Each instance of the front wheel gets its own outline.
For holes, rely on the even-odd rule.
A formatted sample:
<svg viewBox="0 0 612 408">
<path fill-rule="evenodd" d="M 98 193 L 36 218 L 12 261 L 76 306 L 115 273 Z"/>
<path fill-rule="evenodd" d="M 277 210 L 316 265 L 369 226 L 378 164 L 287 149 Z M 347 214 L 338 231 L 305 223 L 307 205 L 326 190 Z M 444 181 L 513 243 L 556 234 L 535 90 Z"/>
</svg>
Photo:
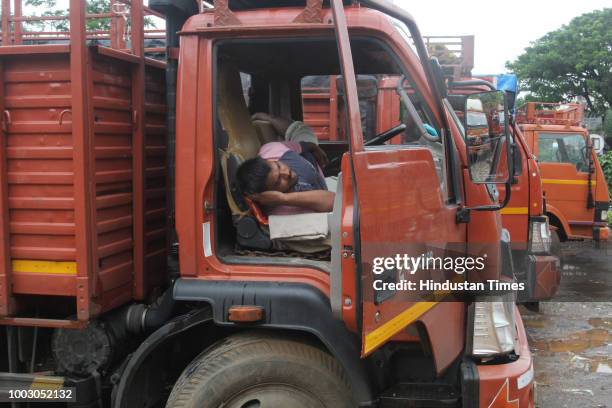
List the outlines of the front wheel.
<svg viewBox="0 0 612 408">
<path fill-rule="evenodd" d="M 198 356 L 183 372 L 174 387 L 165 408 L 267 408 L 280 407 L 303 408 L 346 408 L 354 406 L 348 381 L 341 365 L 332 356 L 315 346 L 298 341 L 273 337 L 271 333 L 242 333 L 221 340 Z"/>
</svg>

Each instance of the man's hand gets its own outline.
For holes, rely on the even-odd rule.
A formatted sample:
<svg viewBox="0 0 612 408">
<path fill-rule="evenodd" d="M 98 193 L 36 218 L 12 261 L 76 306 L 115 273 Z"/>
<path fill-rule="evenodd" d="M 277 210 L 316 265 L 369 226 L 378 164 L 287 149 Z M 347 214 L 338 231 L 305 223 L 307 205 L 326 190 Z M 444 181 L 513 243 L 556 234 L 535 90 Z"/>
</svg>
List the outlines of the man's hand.
<svg viewBox="0 0 612 408">
<path fill-rule="evenodd" d="M 274 117 L 267 113 L 263 112 L 258 112 L 254 114 L 253 114 L 251 118 L 253 120 L 270 121 L 274 119 Z"/>
<path fill-rule="evenodd" d="M 277 206 L 286 204 L 286 194 L 278 191 L 265 191 L 258 194 L 254 194 L 250 196 L 251 199 L 261 205 L 266 206 Z"/>
<path fill-rule="evenodd" d="M 329 164 L 329 160 L 325 152 L 316 144 L 309 142 L 302 142 L 301 144 L 303 148 L 304 148 L 312 154 L 322 170 Z"/>
<path fill-rule="evenodd" d="M 288 128 L 293 121 L 289 119 L 275 117 L 267 113 L 263 112 L 259 112 L 252 115 L 251 118 L 254 122 L 256 120 L 269 122 L 272 126 L 283 139 Z"/>
</svg>

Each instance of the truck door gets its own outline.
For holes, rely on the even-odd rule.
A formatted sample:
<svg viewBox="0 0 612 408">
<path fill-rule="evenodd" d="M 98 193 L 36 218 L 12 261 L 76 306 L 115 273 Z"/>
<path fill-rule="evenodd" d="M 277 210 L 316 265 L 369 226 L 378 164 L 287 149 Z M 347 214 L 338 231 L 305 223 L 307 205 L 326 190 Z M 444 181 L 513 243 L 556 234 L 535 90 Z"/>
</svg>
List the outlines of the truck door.
<svg viewBox="0 0 612 408">
<path fill-rule="evenodd" d="M 546 197 L 550 204 L 566 216 L 572 228 L 571 234 L 587 236 L 591 235 L 591 226 L 593 219 L 592 211 L 587 209 L 587 198 L 589 194 L 589 188 L 593 188 L 599 180 L 596 180 L 596 173 L 591 174 L 591 187 L 589 187 L 589 169 L 585 136 L 578 132 L 563 132 L 541 131 L 537 135 L 537 150 Z"/>
<path fill-rule="evenodd" d="M 452 250 L 465 251 L 466 225 L 456 223 L 457 205 L 448 203 L 446 152 L 443 143 L 411 138 L 410 129 L 384 144 L 368 146 L 364 143 L 353 62 L 345 16 L 340 2 L 333 2 L 337 36 L 346 94 L 347 114 L 351 157 L 342 170 L 351 174 L 352 192 L 343 187 L 345 203 L 349 194 L 353 194 L 353 241 L 351 246 L 343 240 L 344 259 L 354 256 L 356 264 L 355 283 L 347 278 L 351 271 L 342 267 L 344 293 L 356 292 L 360 299 L 356 326 L 360 327 L 362 338 L 362 356 L 368 355 L 437 305 L 435 301 L 419 302 L 414 290 L 381 289 L 381 284 L 414 282 L 418 284 L 432 275 L 431 270 L 413 272 L 383 259 L 401 257 L 401 262 L 410 257 L 442 256 Z M 428 124 L 441 133 L 440 126 L 433 118 Z M 413 88 L 412 96 L 420 90 Z"/>
</svg>

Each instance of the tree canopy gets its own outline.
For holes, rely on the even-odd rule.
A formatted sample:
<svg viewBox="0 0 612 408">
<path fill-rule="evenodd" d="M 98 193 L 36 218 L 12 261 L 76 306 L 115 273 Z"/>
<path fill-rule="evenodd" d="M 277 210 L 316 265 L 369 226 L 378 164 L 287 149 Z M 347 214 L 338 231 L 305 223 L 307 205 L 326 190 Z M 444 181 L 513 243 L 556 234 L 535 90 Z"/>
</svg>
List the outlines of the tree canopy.
<svg viewBox="0 0 612 408">
<path fill-rule="evenodd" d="M 455 64 L 459 63 L 459 59 L 446 45 L 438 43 L 431 43 L 427 45 L 428 51 L 431 56 L 435 56 L 439 61 L 441 65 Z"/>
<path fill-rule="evenodd" d="M 57 0 L 26 0 L 25 5 L 32 6 L 45 10 L 38 15 L 46 16 L 53 16 L 68 15 L 68 10 L 57 9 Z M 99 13 L 105 13 L 110 11 L 110 0 L 86 0 L 87 5 L 86 12 L 90 14 Z M 87 21 L 87 30 L 105 30 L 110 27 L 110 23 L 109 19 L 92 19 Z M 60 20 L 58 21 L 52 21 L 48 23 L 53 29 L 61 31 L 68 31 L 68 20 Z M 33 22 L 26 25 L 26 29 L 43 29 L 44 23 Z"/>
<path fill-rule="evenodd" d="M 68 16 L 68 10 L 64 9 L 59 9 L 57 5 L 57 0 L 25 0 L 25 5 L 36 7 L 43 10 L 39 15 L 46 16 Z M 86 14 L 100 14 L 110 12 L 110 0 L 86 0 Z M 25 28 L 30 31 L 44 28 L 45 24 L 55 30 L 64 31 L 68 30 L 68 20 L 59 20 L 45 23 L 41 22 L 29 22 L 25 24 Z M 87 31 L 100 30 L 108 30 L 110 26 L 110 19 L 106 18 L 87 19 Z M 144 23 L 146 28 L 154 25 L 149 18 L 145 18 Z"/>
<path fill-rule="evenodd" d="M 553 102 L 566 102 L 578 96 L 585 97 L 588 111 L 602 116 L 612 104 L 612 7 L 587 13 L 575 18 L 571 22 L 535 41 L 514 61 L 505 63 L 507 67 L 519 76 L 521 89 L 532 94 L 526 99 Z"/>
</svg>

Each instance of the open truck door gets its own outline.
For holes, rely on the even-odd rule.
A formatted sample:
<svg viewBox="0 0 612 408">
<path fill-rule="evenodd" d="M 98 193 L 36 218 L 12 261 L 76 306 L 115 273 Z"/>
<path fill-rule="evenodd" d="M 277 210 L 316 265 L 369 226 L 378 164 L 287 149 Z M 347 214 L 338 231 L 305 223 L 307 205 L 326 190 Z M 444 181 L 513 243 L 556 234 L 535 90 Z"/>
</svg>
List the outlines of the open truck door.
<svg viewBox="0 0 612 408">
<path fill-rule="evenodd" d="M 346 231 L 343 227 L 341 240 L 343 318 L 348 326 L 356 326 L 362 336 L 362 356 L 369 355 L 437 305 L 437 301 L 419 301 L 418 291 L 419 281 L 430 279 L 432 271 L 416 270 L 403 262 L 448 254 L 454 245 L 465 250 L 466 224 L 456 222 L 458 205 L 448 199 L 447 161 L 445 157 L 445 130 L 435 117 L 431 117 L 431 123 L 423 123 L 406 94 L 402 98 L 407 111 L 413 110 L 413 115 L 403 124 L 387 131 L 365 142 L 362 132 L 355 73 L 344 11 L 340 1 L 333 1 L 333 9 L 346 98 L 350 149 L 342 164 L 342 195 L 345 203 L 352 200 L 353 206 L 345 206 L 343 221 L 352 218 L 353 231 Z M 410 290 L 403 285 L 412 282 L 418 290 Z M 398 285 L 395 291 L 389 283 Z"/>
</svg>

